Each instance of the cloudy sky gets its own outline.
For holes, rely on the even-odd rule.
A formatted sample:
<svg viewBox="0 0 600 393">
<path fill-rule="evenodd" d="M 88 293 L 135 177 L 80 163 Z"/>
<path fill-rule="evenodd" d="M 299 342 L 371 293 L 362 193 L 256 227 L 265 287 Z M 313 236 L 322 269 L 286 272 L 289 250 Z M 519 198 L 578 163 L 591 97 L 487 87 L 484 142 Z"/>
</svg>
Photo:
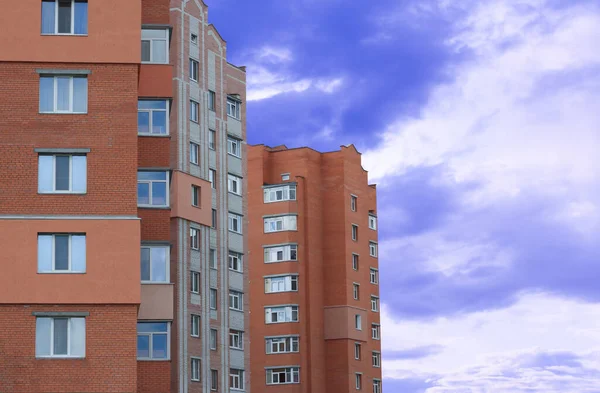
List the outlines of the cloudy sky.
<svg viewBox="0 0 600 393">
<path fill-rule="evenodd" d="M 532 393 L 600 393 L 600 3 L 596 0 L 378 0 L 374 1 L 328 0 L 262 1 L 208 0 L 210 18 L 227 41 L 230 61 L 248 66 L 248 138 L 250 143 L 305 145 L 322 150 L 334 150 L 343 144 L 354 143 L 361 152 L 371 180 L 379 185 L 380 253 L 385 391 L 389 393 Z"/>
</svg>

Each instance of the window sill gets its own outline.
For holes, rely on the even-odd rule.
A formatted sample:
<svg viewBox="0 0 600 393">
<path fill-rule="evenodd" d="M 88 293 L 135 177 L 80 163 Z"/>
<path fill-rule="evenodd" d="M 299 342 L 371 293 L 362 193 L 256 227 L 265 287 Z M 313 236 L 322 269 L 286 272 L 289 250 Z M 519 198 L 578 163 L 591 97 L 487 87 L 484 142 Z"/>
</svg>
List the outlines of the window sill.
<svg viewBox="0 0 600 393">
<path fill-rule="evenodd" d="M 167 282 L 148 281 L 147 281 L 141 281 L 141 284 L 144 285 L 174 285 L 173 283 Z"/>
<path fill-rule="evenodd" d="M 50 112 L 40 111 L 39 114 L 46 115 L 86 115 L 89 113 L 87 112 Z"/>
<path fill-rule="evenodd" d="M 160 62 L 142 61 L 141 64 L 144 65 L 170 65 L 169 61 L 168 63 L 167 61 L 166 63 Z"/>
<path fill-rule="evenodd" d="M 241 121 L 241 119 L 230 115 L 228 113 L 227 117 L 238 121 Z"/>
<path fill-rule="evenodd" d="M 231 272 L 240 273 L 238 274 L 243 274 L 243 271 L 241 271 L 229 268 L 228 270 Z"/>
<path fill-rule="evenodd" d="M 84 360 L 86 356 L 36 356 L 36 359 L 41 360 Z"/>
<path fill-rule="evenodd" d="M 143 358 L 137 358 L 137 361 L 148 361 L 153 362 L 162 361 L 164 362 L 172 360 L 169 358 L 160 359 L 144 358 Z"/>
<path fill-rule="evenodd" d="M 276 263 L 289 262 L 299 262 L 296 260 L 283 260 L 279 261 L 275 261 L 263 262 L 266 264 Z"/>
<path fill-rule="evenodd" d="M 69 271 L 39 271 L 36 273 L 41 274 L 86 274 L 86 272 L 85 271 L 81 272 Z"/>
<path fill-rule="evenodd" d="M 162 206 L 144 205 L 137 205 L 138 208 L 149 209 L 167 210 L 171 210 L 170 206 Z"/>
<path fill-rule="evenodd" d="M 172 137 L 168 134 L 160 134 L 142 133 L 138 133 L 138 137 L 150 137 L 165 138 L 169 138 Z"/>
<path fill-rule="evenodd" d="M 88 37 L 88 34 L 84 34 L 66 33 L 41 33 L 41 36 L 57 36 L 76 37 Z"/>
<path fill-rule="evenodd" d="M 38 191 L 38 195 L 85 195 L 87 194 L 87 190 L 86 192 L 75 192 L 63 191 L 65 192 L 59 191 L 52 191 L 50 192 Z"/>
</svg>

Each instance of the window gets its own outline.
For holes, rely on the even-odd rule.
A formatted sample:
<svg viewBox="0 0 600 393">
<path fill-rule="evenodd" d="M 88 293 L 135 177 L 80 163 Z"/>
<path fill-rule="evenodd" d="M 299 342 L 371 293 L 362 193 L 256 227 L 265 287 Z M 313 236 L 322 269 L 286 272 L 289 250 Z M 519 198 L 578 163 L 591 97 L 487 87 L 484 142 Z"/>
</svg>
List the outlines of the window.
<svg viewBox="0 0 600 393">
<path fill-rule="evenodd" d="M 208 109 L 212 111 L 215 111 L 216 109 L 216 95 L 214 91 L 210 91 L 209 89 L 208 94 Z"/>
<path fill-rule="evenodd" d="M 209 252 L 209 260 L 210 268 L 213 269 L 217 269 L 217 257 L 216 250 L 214 249 L 210 249 Z"/>
<path fill-rule="evenodd" d="M 288 231 L 297 230 L 297 216 L 293 215 L 283 216 L 264 218 L 264 232 L 267 233 L 283 231 Z"/>
<path fill-rule="evenodd" d="M 355 373 L 355 378 L 356 390 L 361 390 L 362 388 L 362 374 L 358 373 Z"/>
<path fill-rule="evenodd" d="M 288 185 L 275 187 L 271 187 L 264 189 L 264 202 L 267 203 L 282 201 L 291 200 L 296 200 L 296 184 L 290 184 Z"/>
<path fill-rule="evenodd" d="M 269 247 L 265 247 L 264 252 L 264 259 L 265 263 L 279 262 L 286 261 L 297 261 L 297 245 L 284 245 L 286 246 Z"/>
<path fill-rule="evenodd" d="M 200 321 L 200 316 L 198 315 L 192 314 L 191 317 L 191 336 L 195 337 L 199 337 Z"/>
<path fill-rule="evenodd" d="M 359 269 L 359 255 L 355 254 L 352 254 L 352 266 L 353 270 L 358 271 Z"/>
<path fill-rule="evenodd" d="M 169 274 L 169 264 L 170 258 L 169 256 L 170 250 L 168 246 L 141 246 L 141 282 L 153 282 L 168 283 L 170 279 Z"/>
<path fill-rule="evenodd" d="M 138 100 L 138 135 L 168 135 L 168 122 L 169 104 L 167 100 Z"/>
<path fill-rule="evenodd" d="M 232 389 L 243 390 L 244 388 L 244 370 L 236 369 L 231 368 L 233 369 L 230 369 L 230 388 Z"/>
<path fill-rule="evenodd" d="M 36 317 L 36 330 L 35 351 L 36 357 L 70 357 L 85 358 L 86 333 L 85 318 L 66 318 Z"/>
<path fill-rule="evenodd" d="M 375 257 L 377 257 L 378 252 L 377 249 L 377 243 L 373 242 L 369 242 L 369 250 L 370 256 Z"/>
<path fill-rule="evenodd" d="M 210 329 L 210 349 L 213 350 L 217 350 L 217 346 L 218 338 L 217 340 L 218 333 L 216 329 Z"/>
<path fill-rule="evenodd" d="M 230 291 L 229 294 L 229 308 L 233 310 L 243 311 L 243 294 L 240 292 L 234 291 Z"/>
<path fill-rule="evenodd" d="M 381 356 L 380 352 L 373 351 L 372 354 L 372 366 L 377 368 L 381 367 Z"/>
<path fill-rule="evenodd" d="M 236 119 L 241 119 L 240 115 L 241 109 L 241 102 L 240 102 L 229 97 L 227 99 L 227 115 Z"/>
<path fill-rule="evenodd" d="M 377 217 L 373 215 L 370 214 L 369 217 L 369 228 L 373 230 L 376 230 L 377 228 Z"/>
<path fill-rule="evenodd" d="M 372 339 L 376 340 L 380 340 L 380 326 L 381 325 L 373 323 L 375 324 L 372 324 Z"/>
<path fill-rule="evenodd" d="M 200 201 L 200 187 L 192 185 L 191 188 L 192 196 L 191 200 L 192 202 L 192 206 L 199 207 Z"/>
<path fill-rule="evenodd" d="M 374 296 L 371 296 L 371 310 L 375 312 L 378 312 L 379 310 L 379 298 Z"/>
<path fill-rule="evenodd" d="M 209 135 L 208 133 L 209 139 L 209 149 L 214 150 L 215 150 L 215 144 L 216 132 L 213 130 L 209 130 Z"/>
<path fill-rule="evenodd" d="M 228 191 L 237 195 L 241 195 L 242 193 L 242 178 L 239 177 L 231 174 L 228 174 Z"/>
<path fill-rule="evenodd" d="M 88 81 L 87 76 L 54 76 L 42 75 L 40 78 L 39 103 L 39 109 L 40 113 L 87 113 L 88 109 Z"/>
<path fill-rule="evenodd" d="M 230 348 L 237 349 L 243 349 L 243 333 L 242 331 L 234 330 L 230 330 L 229 335 L 229 344 Z"/>
<path fill-rule="evenodd" d="M 191 358 L 191 380 L 194 381 L 200 381 L 200 359 L 196 358 Z"/>
<path fill-rule="evenodd" d="M 88 4 L 87 0 L 42 0 L 42 17 L 41 34 L 48 34 L 83 35 L 88 34 Z"/>
<path fill-rule="evenodd" d="M 137 325 L 137 359 L 158 359 L 167 360 L 169 357 L 169 326 L 167 322 L 139 322 Z"/>
<path fill-rule="evenodd" d="M 191 292 L 194 293 L 198 294 L 200 291 L 200 273 L 196 271 L 191 271 L 191 282 L 190 284 Z"/>
<path fill-rule="evenodd" d="M 38 193 L 85 193 L 87 188 L 87 158 L 83 155 L 40 155 L 38 158 Z"/>
<path fill-rule="evenodd" d="M 169 33 L 167 29 L 142 29 L 141 56 L 142 63 L 146 63 L 169 64 Z"/>
<path fill-rule="evenodd" d="M 242 259 L 243 257 L 241 253 L 238 253 L 233 251 L 229 251 L 229 269 L 235 271 L 239 272 L 243 272 Z"/>
<path fill-rule="evenodd" d="M 38 234 L 38 273 L 86 273 L 86 238 L 85 234 Z"/>
<path fill-rule="evenodd" d="M 198 165 L 199 150 L 199 146 L 197 143 L 191 142 L 190 143 L 190 162 L 193 164 Z"/>
<path fill-rule="evenodd" d="M 218 390 L 218 370 L 211 369 L 211 374 L 210 387 L 211 391 L 215 391 Z"/>
<path fill-rule="evenodd" d="M 381 393 L 381 381 L 376 379 L 374 379 L 373 382 L 373 393 Z"/>
<path fill-rule="evenodd" d="M 190 78 L 191 80 L 196 82 L 198 81 L 199 69 L 199 63 L 198 61 L 193 59 L 189 59 L 189 72 Z"/>
<path fill-rule="evenodd" d="M 362 330 L 362 320 L 361 315 L 357 314 L 355 316 L 355 328 L 358 330 Z"/>
<path fill-rule="evenodd" d="M 267 385 L 284 384 L 296 384 L 300 382 L 299 377 L 299 367 L 288 367 L 284 368 L 274 368 L 266 370 L 266 381 Z"/>
<path fill-rule="evenodd" d="M 298 275 L 287 275 L 283 276 L 271 277 L 265 278 L 265 293 L 274 293 L 281 292 L 298 291 Z"/>
<path fill-rule="evenodd" d="M 209 297 L 210 309 L 215 310 L 217 309 L 217 290 L 213 288 L 211 288 L 209 293 Z"/>
<path fill-rule="evenodd" d="M 357 211 L 357 197 L 353 195 L 351 195 L 351 211 Z"/>
<path fill-rule="evenodd" d="M 216 229 L 217 227 L 217 213 L 216 209 L 212 209 L 211 224 L 211 228 Z"/>
<path fill-rule="evenodd" d="M 277 323 L 294 322 L 298 322 L 298 306 L 294 305 L 295 306 L 285 306 L 265 307 L 265 322 L 268 324 Z"/>
<path fill-rule="evenodd" d="M 289 181 L 290 179 L 290 174 L 288 173 L 283 173 L 285 174 L 281 174 L 282 181 Z"/>
<path fill-rule="evenodd" d="M 193 100 L 190 100 L 190 120 L 196 123 L 200 122 L 199 121 L 199 103 Z"/>
<path fill-rule="evenodd" d="M 353 283 L 353 296 L 354 300 L 359 300 L 359 284 L 355 283 Z"/>
<path fill-rule="evenodd" d="M 370 283 L 374 284 L 378 284 L 378 270 L 373 268 L 370 268 Z"/>
<path fill-rule="evenodd" d="M 216 170 L 213 169 L 209 169 L 209 171 L 208 175 L 209 179 L 208 179 L 211 184 L 211 188 L 213 189 L 216 189 Z"/>
<path fill-rule="evenodd" d="M 228 153 L 232 155 L 237 157 L 241 157 L 241 145 L 242 141 L 240 140 L 228 137 L 227 141 L 228 149 Z"/>
<path fill-rule="evenodd" d="M 354 351 L 354 355 L 356 360 L 360 360 L 361 358 L 361 344 L 359 343 L 355 343 L 354 346 L 355 346 Z"/>
<path fill-rule="evenodd" d="M 141 171 L 137 173 L 138 196 L 138 206 L 159 207 L 169 207 L 168 182 L 168 172 L 164 171 L 150 172 L 152 171 Z"/>
<path fill-rule="evenodd" d="M 352 224 L 351 231 L 352 239 L 353 241 L 357 241 L 358 239 L 358 226 L 354 224 Z"/>
<path fill-rule="evenodd" d="M 295 336 L 288 337 L 280 337 L 266 338 L 266 353 L 269 354 L 287 353 L 294 352 L 299 352 L 299 337 Z"/>
<path fill-rule="evenodd" d="M 235 232 L 241 234 L 242 232 L 242 216 L 234 213 L 229 212 L 228 218 L 229 226 L 229 231 Z"/>
<path fill-rule="evenodd" d="M 198 250 L 199 248 L 199 230 L 195 228 L 190 228 L 190 245 L 192 249 Z"/>
<path fill-rule="evenodd" d="M 197 45 L 198 43 L 198 35 L 193 33 L 191 33 L 190 38 L 190 40 L 193 45 Z"/>
</svg>

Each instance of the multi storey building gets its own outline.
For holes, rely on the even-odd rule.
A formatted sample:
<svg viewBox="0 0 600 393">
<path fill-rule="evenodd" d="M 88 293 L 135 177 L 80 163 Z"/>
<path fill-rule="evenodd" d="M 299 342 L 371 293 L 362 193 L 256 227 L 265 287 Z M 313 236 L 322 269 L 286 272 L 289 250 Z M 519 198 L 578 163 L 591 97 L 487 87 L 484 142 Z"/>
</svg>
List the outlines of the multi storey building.
<svg viewBox="0 0 600 393">
<path fill-rule="evenodd" d="M 248 391 L 247 312 L 244 215 L 247 209 L 242 194 L 245 172 L 245 70 L 227 63 L 226 43 L 208 21 L 207 6 L 198 0 L 22 0 L 0 5 L 0 20 L 6 31 L 0 51 L 0 240 L 3 250 L 0 260 L 5 269 L 0 278 L 0 392 L 209 392 Z"/>
<path fill-rule="evenodd" d="M 256 392 L 297 393 L 345 392 L 358 391 L 381 393 L 381 361 L 377 241 L 376 188 L 368 184 L 367 173 L 362 168 L 360 155 L 353 146 L 342 146 L 340 151 L 321 153 L 308 148 L 288 149 L 284 146 L 272 148 L 257 144 L 248 148 L 248 186 L 249 254 L 252 264 L 250 275 L 252 390 Z"/>
</svg>

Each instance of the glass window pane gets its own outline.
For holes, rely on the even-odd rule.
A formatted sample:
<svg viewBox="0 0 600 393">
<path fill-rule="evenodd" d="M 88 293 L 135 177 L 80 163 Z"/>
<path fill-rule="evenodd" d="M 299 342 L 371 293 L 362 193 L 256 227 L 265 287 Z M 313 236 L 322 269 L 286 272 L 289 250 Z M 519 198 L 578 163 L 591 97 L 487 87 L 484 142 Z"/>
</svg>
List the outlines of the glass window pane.
<svg viewBox="0 0 600 393">
<path fill-rule="evenodd" d="M 149 281 L 150 279 L 150 249 L 148 248 L 142 248 L 141 251 L 141 280 L 144 281 Z"/>
<path fill-rule="evenodd" d="M 167 42 L 164 40 L 155 40 L 153 41 L 152 42 L 152 62 L 159 63 L 165 63 L 167 62 L 166 45 Z"/>
<path fill-rule="evenodd" d="M 72 191 L 77 192 L 86 192 L 86 185 L 87 171 L 86 166 L 87 160 L 86 156 L 72 156 L 72 180 L 73 184 Z"/>
<path fill-rule="evenodd" d="M 152 322 L 150 323 L 138 323 L 137 325 L 137 329 L 138 333 L 142 333 L 163 332 L 167 332 L 168 330 L 168 326 L 166 322 Z"/>
<path fill-rule="evenodd" d="M 150 112 L 138 112 L 138 133 L 148 133 L 150 132 L 149 127 Z"/>
<path fill-rule="evenodd" d="M 67 33 L 67 34 L 71 33 L 71 0 L 59 0 L 58 19 L 58 33 Z"/>
<path fill-rule="evenodd" d="M 166 183 L 153 183 L 152 186 L 152 205 L 166 205 Z"/>
<path fill-rule="evenodd" d="M 138 103 L 138 109 L 159 109 L 166 110 L 166 101 L 164 100 L 139 100 Z"/>
<path fill-rule="evenodd" d="M 88 34 L 88 5 L 87 1 L 76 1 L 75 3 L 74 16 L 75 14 L 74 27 L 74 34 Z"/>
<path fill-rule="evenodd" d="M 36 356 L 49 356 L 51 353 L 51 328 L 52 318 L 36 318 L 36 343 L 35 352 Z"/>
<path fill-rule="evenodd" d="M 152 276 L 152 281 L 164 282 L 167 280 L 166 275 L 167 262 L 166 259 L 166 248 L 161 248 L 155 247 L 150 249 L 151 250 Z"/>
<path fill-rule="evenodd" d="M 82 78 L 78 77 L 73 79 L 73 111 L 80 113 L 87 113 L 88 99 L 88 85 L 87 87 L 88 82 L 87 78 Z"/>
<path fill-rule="evenodd" d="M 166 180 L 166 172 L 138 172 L 137 180 Z"/>
<path fill-rule="evenodd" d="M 44 0 L 42 3 L 42 34 L 55 34 L 55 2 L 53 1 Z"/>
<path fill-rule="evenodd" d="M 55 168 L 56 172 L 55 177 L 55 190 L 60 191 L 68 191 L 70 188 L 69 171 L 70 173 L 70 157 L 66 156 L 55 156 Z"/>
<path fill-rule="evenodd" d="M 148 358 L 149 356 L 149 336 L 145 335 L 138 335 L 137 338 L 137 357 L 142 358 Z"/>
<path fill-rule="evenodd" d="M 69 266 L 68 265 L 68 260 L 69 252 L 68 254 L 69 236 L 67 235 L 54 235 L 55 245 L 55 270 L 68 270 Z"/>
<path fill-rule="evenodd" d="M 70 77 L 57 77 L 57 110 L 62 111 L 70 111 Z"/>
<path fill-rule="evenodd" d="M 147 183 L 138 183 L 138 204 L 141 205 L 145 205 L 149 204 L 149 184 Z"/>
<path fill-rule="evenodd" d="M 70 354 L 74 356 L 78 356 L 82 357 L 85 356 L 85 318 L 71 318 L 71 329 L 70 336 L 71 342 L 70 347 Z"/>
<path fill-rule="evenodd" d="M 54 318 L 54 335 L 53 339 L 54 343 L 54 348 L 53 355 L 68 355 L 68 318 Z"/>
<path fill-rule="evenodd" d="M 40 77 L 40 112 L 50 112 L 54 111 L 54 78 L 50 77 Z"/>
<path fill-rule="evenodd" d="M 50 235 L 38 235 L 38 272 L 47 272 L 52 271 L 52 245 L 53 237 Z"/>
<path fill-rule="evenodd" d="M 71 238 L 71 249 L 72 271 L 81 272 L 86 272 L 86 237 L 83 235 L 73 235 Z"/>
<path fill-rule="evenodd" d="M 154 334 L 152 337 L 152 358 L 156 359 L 157 358 L 163 358 L 161 359 L 167 358 L 167 334 Z"/>
<path fill-rule="evenodd" d="M 152 134 L 162 134 L 162 135 L 166 134 L 166 111 L 153 111 L 152 114 Z"/>
<path fill-rule="evenodd" d="M 157 38 L 166 38 L 166 30 L 156 29 L 146 29 L 142 30 L 142 36 L 144 39 Z"/>
<path fill-rule="evenodd" d="M 39 164 L 38 167 L 38 190 L 41 192 L 48 192 L 53 191 L 53 156 L 45 156 L 41 155 L 38 159 Z"/>
<path fill-rule="evenodd" d="M 151 59 L 150 50 L 151 42 L 147 40 L 143 40 L 141 43 L 141 60 L 144 62 L 149 62 Z"/>
</svg>

